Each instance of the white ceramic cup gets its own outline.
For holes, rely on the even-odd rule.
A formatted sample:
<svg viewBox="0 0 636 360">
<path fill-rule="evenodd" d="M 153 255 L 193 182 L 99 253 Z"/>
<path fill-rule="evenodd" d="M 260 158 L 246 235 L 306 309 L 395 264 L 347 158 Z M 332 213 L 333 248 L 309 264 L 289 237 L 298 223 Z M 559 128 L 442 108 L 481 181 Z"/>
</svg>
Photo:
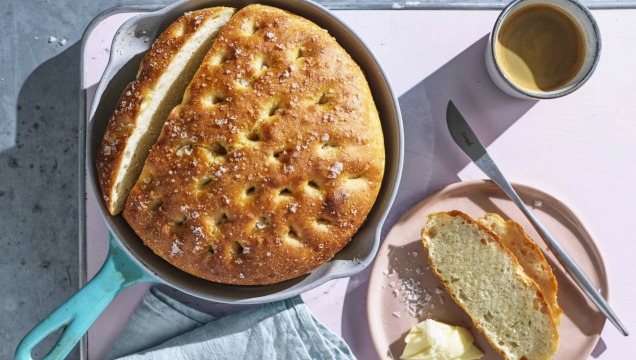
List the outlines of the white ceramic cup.
<svg viewBox="0 0 636 360">
<path fill-rule="evenodd" d="M 514 0 L 506 6 L 499 16 L 490 35 L 485 56 L 488 73 L 496 85 L 507 94 L 521 99 L 548 99 L 560 97 L 569 94 L 584 84 L 592 74 L 599 60 L 601 47 L 600 31 L 590 11 L 582 4 L 575 0 Z M 497 59 L 495 49 L 498 36 L 503 24 L 511 15 L 527 6 L 542 4 L 556 7 L 570 15 L 582 31 L 585 45 L 584 60 L 579 70 L 571 80 L 559 88 L 549 91 L 534 91 L 521 87 L 503 71 Z"/>
</svg>

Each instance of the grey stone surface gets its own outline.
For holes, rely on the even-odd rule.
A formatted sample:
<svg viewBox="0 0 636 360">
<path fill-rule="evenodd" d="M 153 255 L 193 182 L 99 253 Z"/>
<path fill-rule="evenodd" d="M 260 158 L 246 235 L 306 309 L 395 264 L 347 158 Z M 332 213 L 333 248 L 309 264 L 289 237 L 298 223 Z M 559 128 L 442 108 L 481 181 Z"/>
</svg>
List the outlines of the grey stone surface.
<svg viewBox="0 0 636 360">
<path fill-rule="evenodd" d="M 0 359 L 11 359 L 21 338 L 35 325 L 76 291 L 78 287 L 78 166 L 79 78 L 80 40 L 86 26 L 96 15 L 113 6 L 129 3 L 145 4 L 158 2 L 145 0 L 123 1 L 32 0 L 28 1 L 0 0 L 0 25 L 3 34 L 0 38 Z M 52 341 L 33 352 L 40 357 Z M 73 359 L 79 358 L 77 350 L 68 358 Z M 49 43 L 51 35 L 58 40 Z M 58 42 L 64 37 L 66 44 Z"/>
</svg>

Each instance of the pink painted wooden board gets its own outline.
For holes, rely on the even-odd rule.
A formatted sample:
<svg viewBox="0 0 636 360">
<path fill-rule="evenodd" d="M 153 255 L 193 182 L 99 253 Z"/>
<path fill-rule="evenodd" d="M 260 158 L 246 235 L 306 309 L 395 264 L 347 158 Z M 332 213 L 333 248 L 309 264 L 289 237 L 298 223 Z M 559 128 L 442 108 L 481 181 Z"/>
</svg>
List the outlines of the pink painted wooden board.
<svg viewBox="0 0 636 360">
<path fill-rule="evenodd" d="M 636 132 L 636 72 L 631 68 L 636 52 L 635 10 L 594 10 L 603 38 L 601 61 L 594 75 L 585 86 L 573 94 L 558 100 L 536 102 L 513 99 L 499 92 L 490 81 L 482 65 L 485 40 L 497 15 L 497 11 L 437 11 L 337 11 L 337 15 L 364 39 L 383 64 L 400 99 L 404 117 L 406 134 L 406 159 L 402 185 L 384 233 L 409 208 L 425 196 L 443 186 L 461 180 L 477 179 L 485 177 L 449 144 L 443 123 L 446 103 L 451 97 L 484 141 L 494 159 L 511 180 L 530 185 L 556 196 L 573 209 L 586 226 L 605 258 L 612 295 L 610 303 L 630 330 L 636 329 L 636 307 L 630 306 L 636 294 L 636 282 L 632 265 L 636 252 L 636 243 L 629 238 L 636 230 L 636 221 L 625 221 L 625 214 L 630 214 L 636 201 L 633 180 L 636 175 L 636 146 L 630 139 Z M 359 359 L 377 359 L 368 330 L 366 295 L 370 273 L 368 269 L 352 278 L 332 281 L 303 295 L 312 312 L 334 332 L 343 336 Z M 127 289 L 107 309 L 88 333 L 88 359 L 102 359 L 147 288 L 144 284 Z M 85 88 L 89 98 L 108 60 L 108 52 L 115 30 L 132 14 L 121 14 L 107 18 L 90 35 L 84 55 Z M 89 280 L 101 266 L 107 247 L 106 227 L 97 208 L 95 196 L 89 187 L 87 191 L 87 275 Z M 597 347 L 598 359 L 618 359 L 636 351 L 636 343 L 621 335 L 608 323 L 601 334 L 601 342 Z M 237 311 L 236 307 L 208 303 L 185 297 L 192 305 L 217 314 L 224 314 Z"/>
</svg>

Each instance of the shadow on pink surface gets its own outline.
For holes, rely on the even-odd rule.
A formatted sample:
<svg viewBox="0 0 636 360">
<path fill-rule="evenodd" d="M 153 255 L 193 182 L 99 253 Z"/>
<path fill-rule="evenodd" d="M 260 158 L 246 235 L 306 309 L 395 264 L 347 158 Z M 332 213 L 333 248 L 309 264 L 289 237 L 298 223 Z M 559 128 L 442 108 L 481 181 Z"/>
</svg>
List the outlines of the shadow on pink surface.
<svg viewBox="0 0 636 360">
<path fill-rule="evenodd" d="M 537 100 L 521 100 L 507 95 L 494 85 L 486 70 L 484 55 L 488 38 L 484 36 L 450 61 L 404 94 L 399 98 L 405 130 L 405 156 L 401 184 L 393 207 L 385 224 L 385 234 L 403 212 L 427 195 L 442 187 L 460 180 L 458 174 L 470 161 L 451 139 L 446 123 L 446 110 L 449 99 L 455 103 L 486 148 L 536 104 Z"/>
</svg>

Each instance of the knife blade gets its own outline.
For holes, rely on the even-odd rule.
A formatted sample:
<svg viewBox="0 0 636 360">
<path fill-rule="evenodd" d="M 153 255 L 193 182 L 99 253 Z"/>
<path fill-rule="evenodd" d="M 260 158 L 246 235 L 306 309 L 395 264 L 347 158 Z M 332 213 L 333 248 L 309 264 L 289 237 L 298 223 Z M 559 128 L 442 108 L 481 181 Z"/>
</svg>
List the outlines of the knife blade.
<svg viewBox="0 0 636 360">
<path fill-rule="evenodd" d="M 446 115 L 448 128 L 451 136 L 456 143 L 472 161 L 476 161 L 487 152 L 477 137 L 467 123 L 452 101 L 449 101 Z"/>
<path fill-rule="evenodd" d="M 449 101 L 447 109 L 447 124 L 450 134 L 454 141 L 467 156 L 495 183 L 501 188 L 504 192 L 519 208 L 530 221 L 566 271 L 584 293 L 616 328 L 625 336 L 629 335 L 628 331 L 594 285 L 576 263 L 554 237 L 540 222 L 528 208 L 498 168 L 453 102 Z"/>
</svg>

